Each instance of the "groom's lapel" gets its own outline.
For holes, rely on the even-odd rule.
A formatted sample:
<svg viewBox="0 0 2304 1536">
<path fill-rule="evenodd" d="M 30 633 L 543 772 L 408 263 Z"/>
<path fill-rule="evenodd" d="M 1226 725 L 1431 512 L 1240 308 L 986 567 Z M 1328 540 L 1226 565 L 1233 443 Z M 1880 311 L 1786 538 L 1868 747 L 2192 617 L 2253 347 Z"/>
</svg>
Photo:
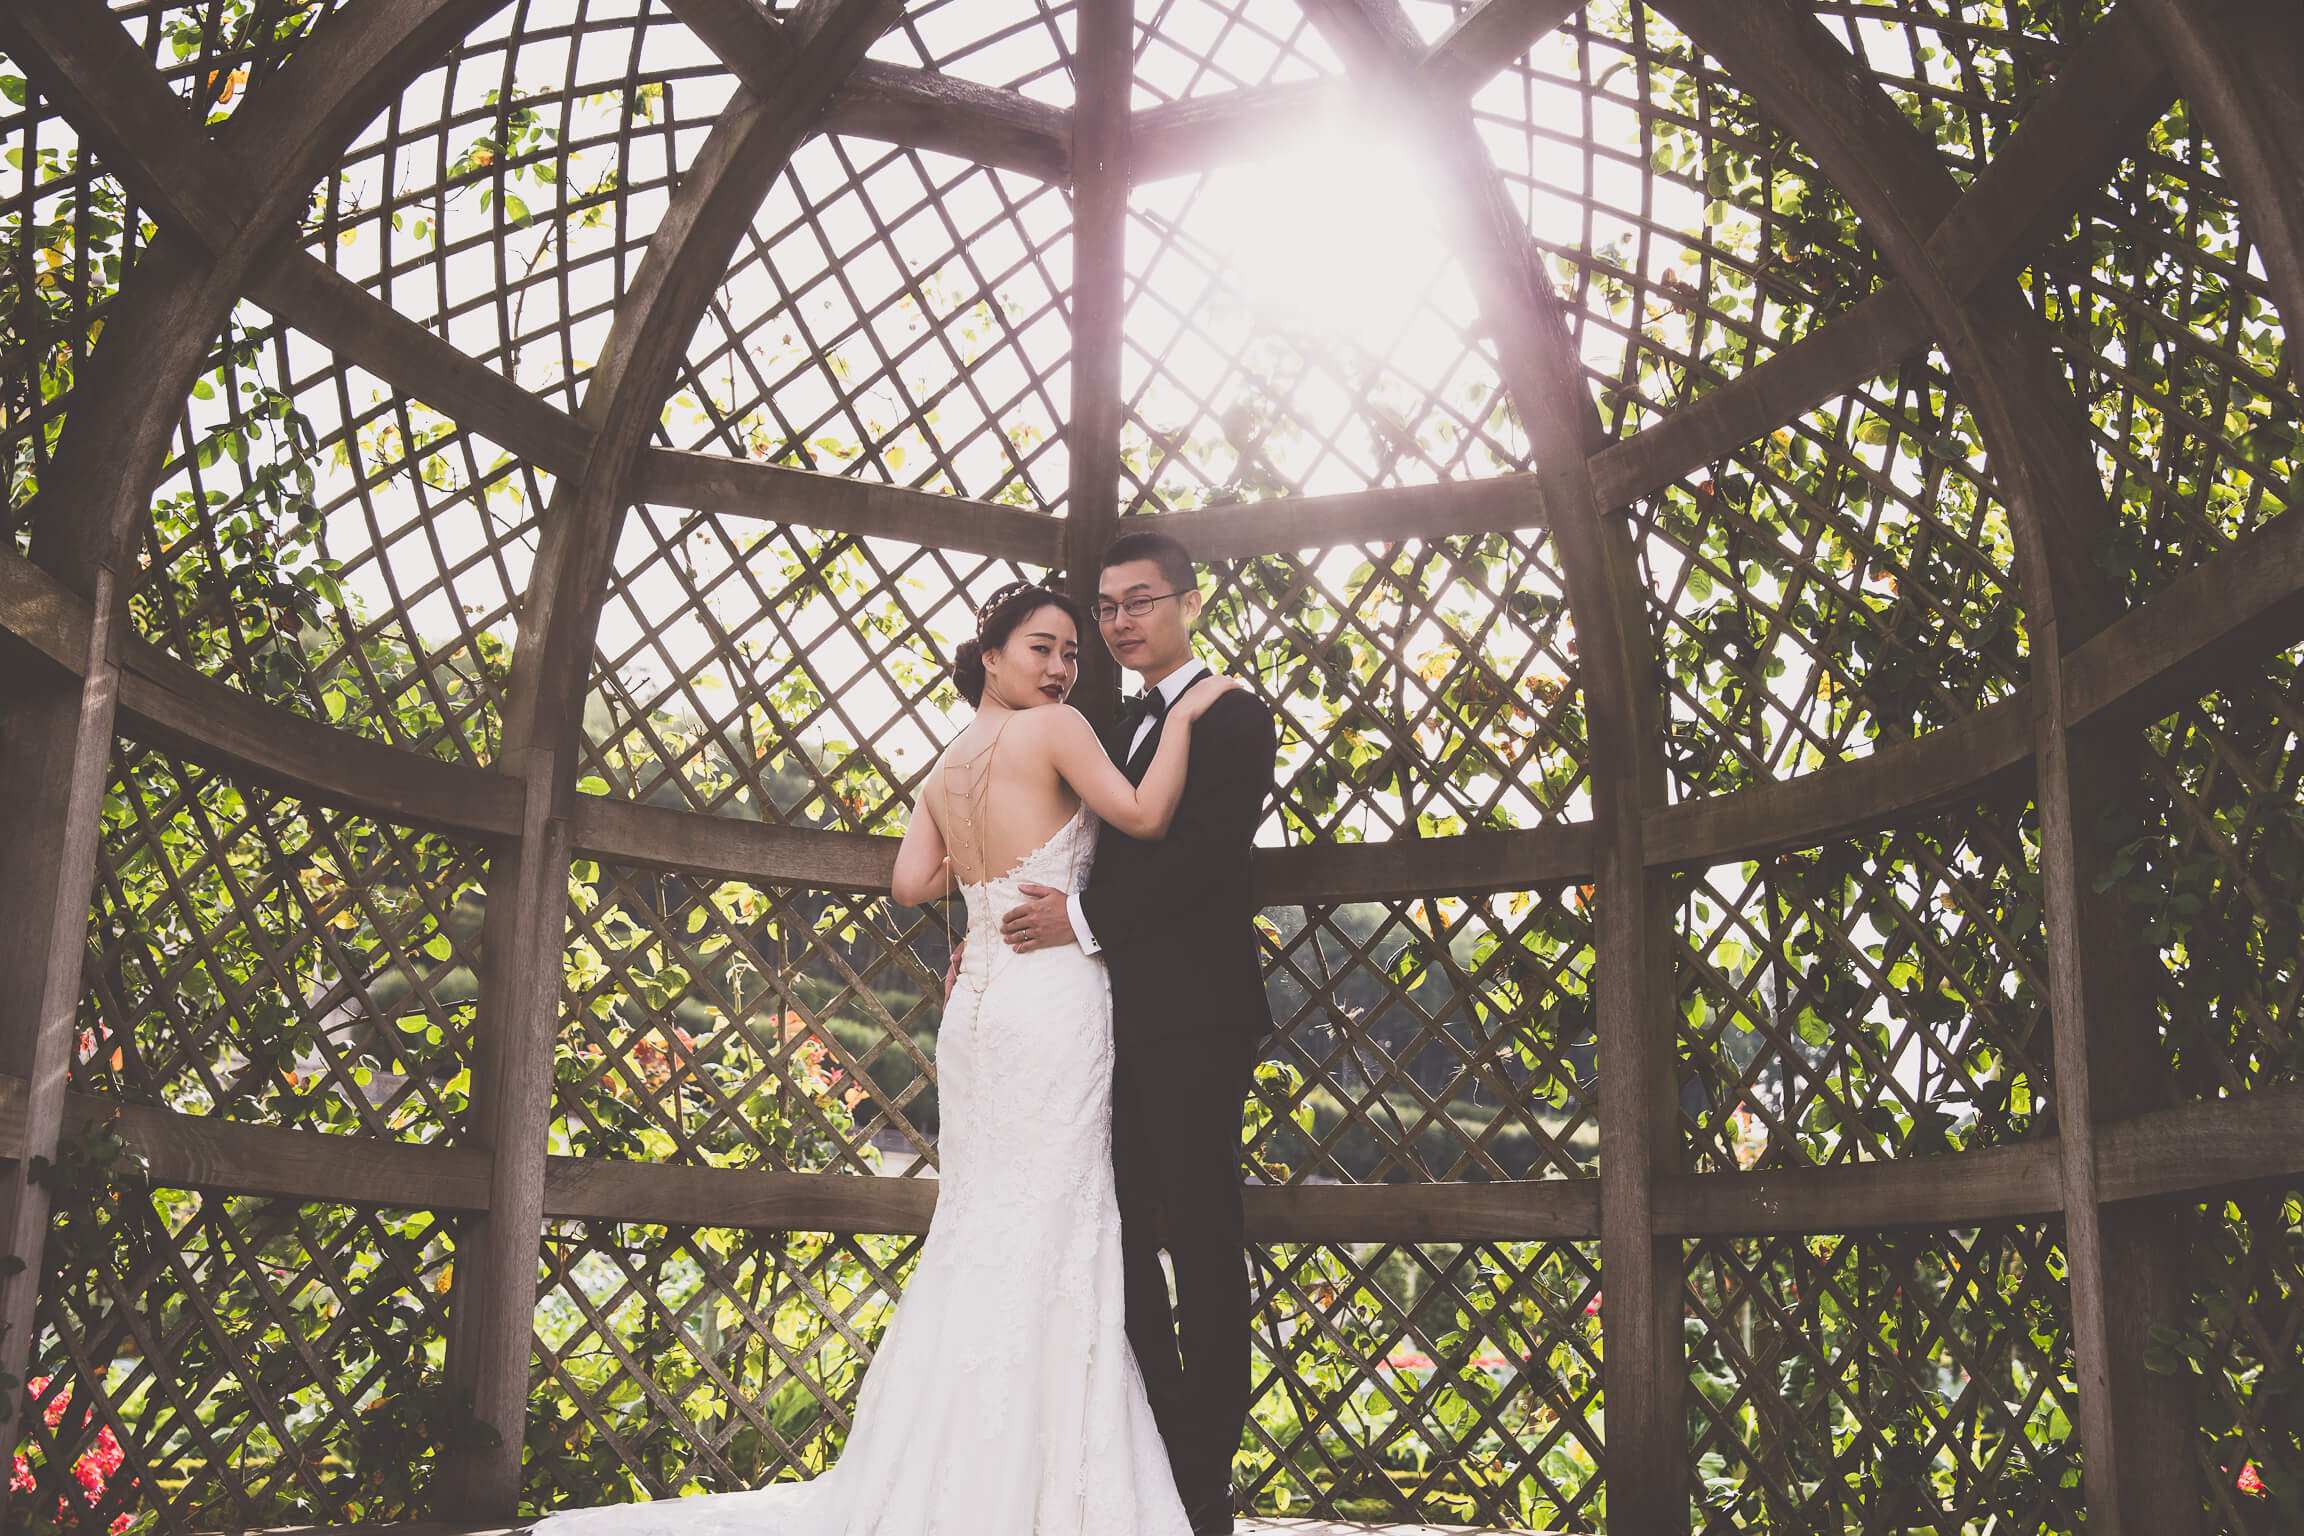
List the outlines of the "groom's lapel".
<svg viewBox="0 0 2304 1536">
<path fill-rule="evenodd" d="M 1102 744 L 1114 764 L 1125 769 L 1128 752 L 1128 744 L 1135 726 L 1124 711 L 1118 720 L 1105 728 L 1101 737 Z"/>
<path fill-rule="evenodd" d="M 1123 774 L 1134 784 L 1140 783 L 1156 752 L 1164 730 L 1164 721 L 1154 722 L 1153 727 L 1136 749 L 1121 759 Z"/>
</svg>

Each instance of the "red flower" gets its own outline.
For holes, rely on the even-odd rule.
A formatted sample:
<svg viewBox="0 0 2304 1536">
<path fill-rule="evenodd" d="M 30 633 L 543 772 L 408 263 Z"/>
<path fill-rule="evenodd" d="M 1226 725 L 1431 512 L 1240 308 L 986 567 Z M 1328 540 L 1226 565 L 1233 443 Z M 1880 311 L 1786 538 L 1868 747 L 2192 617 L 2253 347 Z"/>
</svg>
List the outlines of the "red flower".
<svg viewBox="0 0 2304 1536">
<path fill-rule="evenodd" d="M 2265 1497 L 2267 1493 L 2266 1487 L 2252 1462 L 2244 1465 L 2236 1482 L 2237 1490 L 2253 1497 Z"/>
<path fill-rule="evenodd" d="M 110 1479 L 124 1463 L 124 1453 L 111 1426 L 99 1426 L 93 1445 L 74 1461 L 71 1470 L 89 1506 L 99 1503 Z M 51 1430 L 60 1426 L 69 1409 L 72 1393 L 66 1384 L 42 1407 L 44 1421 Z M 12 1465 L 11 1492 L 36 1491 L 37 1480 L 27 1456 L 16 1454 Z M 60 1496 L 56 1518 L 61 1525 L 73 1522 L 70 1499 Z M 109 1536 L 119 1536 L 134 1520 L 124 1513 L 111 1523 Z M 35 1378 L 27 1388 L 35 1401 L 53 1378 Z M 93 1411 L 84 1411 L 79 1424 L 84 1428 L 93 1417 Z"/>
</svg>

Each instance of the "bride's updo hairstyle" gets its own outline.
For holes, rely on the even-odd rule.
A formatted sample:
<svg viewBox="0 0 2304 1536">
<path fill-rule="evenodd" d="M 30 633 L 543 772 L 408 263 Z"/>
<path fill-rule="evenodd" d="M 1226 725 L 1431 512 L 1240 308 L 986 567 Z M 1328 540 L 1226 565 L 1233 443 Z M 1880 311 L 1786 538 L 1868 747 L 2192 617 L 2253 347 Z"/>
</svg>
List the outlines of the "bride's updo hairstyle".
<svg viewBox="0 0 2304 1536">
<path fill-rule="evenodd" d="M 960 643 L 953 660 L 954 682 L 968 705 L 979 706 L 986 683 L 983 654 L 1003 648 L 1026 618 L 1046 607 L 1055 607 L 1071 618 L 1077 632 L 1082 628 L 1082 616 L 1077 604 L 1063 593 L 1030 582 L 1015 581 L 999 589 L 977 612 L 977 635 Z"/>
</svg>

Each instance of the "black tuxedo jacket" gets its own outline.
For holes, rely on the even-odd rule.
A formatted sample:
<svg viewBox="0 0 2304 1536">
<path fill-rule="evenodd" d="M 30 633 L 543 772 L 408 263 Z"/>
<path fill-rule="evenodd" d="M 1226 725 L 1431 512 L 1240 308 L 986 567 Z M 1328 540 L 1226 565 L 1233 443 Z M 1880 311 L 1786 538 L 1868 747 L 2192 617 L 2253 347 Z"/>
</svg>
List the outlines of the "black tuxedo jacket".
<svg viewBox="0 0 2304 1536">
<path fill-rule="evenodd" d="M 1115 1038 L 1121 1042 L 1188 1038 L 1237 1049 L 1270 1035 L 1274 1023 L 1264 991 L 1252 864 L 1253 840 L 1274 786 L 1276 731 L 1271 711 L 1253 695 L 1240 690 L 1217 700 L 1193 726 L 1186 783 L 1166 839 L 1142 842 L 1105 826 L 1080 905 L 1108 966 L 1113 993 Z M 1113 726 L 1103 737 L 1108 752 L 1132 780 L 1141 780 L 1165 727 L 1158 724 L 1132 759 L 1128 752 L 1131 723 Z"/>
</svg>

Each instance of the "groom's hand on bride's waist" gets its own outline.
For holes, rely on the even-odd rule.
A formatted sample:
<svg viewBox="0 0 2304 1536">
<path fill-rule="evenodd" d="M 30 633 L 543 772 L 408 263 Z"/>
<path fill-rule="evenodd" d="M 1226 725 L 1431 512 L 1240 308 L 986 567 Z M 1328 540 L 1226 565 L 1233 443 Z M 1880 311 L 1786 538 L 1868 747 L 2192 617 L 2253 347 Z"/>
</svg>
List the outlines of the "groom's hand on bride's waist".
<svg viewBox="0 0 2304 1536">
<path fill-rule="evenodd" d="M 1078 941 L 1072 926 L 1065 893 L 1040 885 L 1025 883 L 1017 887 L 1028 899 L 1002 916 L 1001 935 L 1011 949 L 1021 953 L 1073 944 Z"/>
</svg>

